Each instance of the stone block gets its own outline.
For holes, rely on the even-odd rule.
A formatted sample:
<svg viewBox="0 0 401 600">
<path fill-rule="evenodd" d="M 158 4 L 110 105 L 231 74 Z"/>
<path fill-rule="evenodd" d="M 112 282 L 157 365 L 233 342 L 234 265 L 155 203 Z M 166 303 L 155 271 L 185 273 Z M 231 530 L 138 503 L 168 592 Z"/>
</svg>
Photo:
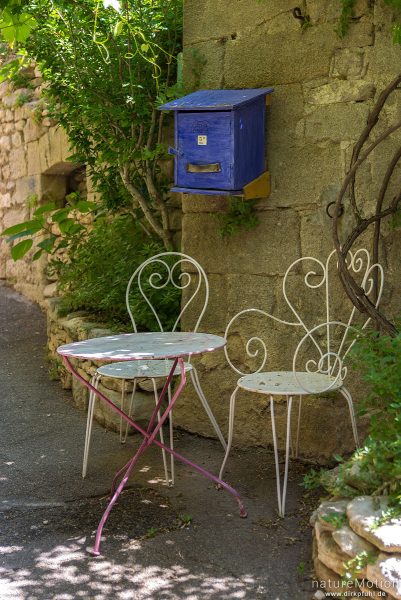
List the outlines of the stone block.
<svg viewBox="0 0 401 600">
<path fill-rule="evenodd" d="M 28 143 L 26 147 L 27 171 L 28 175 L 37 175 L 41 173 L 41 169 L 39 149 L 39 143 L 36 141 Z"/>
<path fill-rule="evenodd" d="M 16 182 L 16 187 L 14 197 L 14 202 L 17 204 L 25 204 L 28 198 L 34 194 L 38 196 L 40 195 L 40 178 L 36 175 L 26 176 L 28 177 L 19 178 Z"/>
<path fill-rule="evenodd" d="M 208 41 L 195 44 L 185 48 L 184 53 L 184 76 L 185 86 L 189 89 L 214 89 L 224 87 L 223 77 L 224 63 L 224 51 L 225 53 L 224 43 L 219 40 L 210 40 Z"/>
<path fill-rule="evenodd" d="M 8 95 L 9 93 L 10 88 L 9 83 L 8 81 L 2 81 L 4 82 L 0 83 L 0 99 L 1 99 Z"/>
<path fill-rule="evenodd" d="M 356 534 L 348 525 L 345 525 L 333 531 L 332 535 L 334 540 L 343 552 L 352 558 L 363 552 L 367 552 L 371 555 L 378 554 L 378 550 L 371 544 L 361 537 Z"/>
<path fill-rule="evenodd" d="M 388 498 L 384 497 L 373 498 L 368 496 L 361 496 L 348 504 L 347 509 L 347 515 L 352 529 L 359 535 L 381 550 L 389 553 L 393 552 L 397 553 L 401 553 L 401 518 L 397 518 L 391 519 L 383 524 L 376 527 L 377 520 L 381 518 L 388 507 Z"/>
<path fill-rule="evenodd" d="M 333 249 L 333 242 L 330 229 L 331 225 L 331 221 L 326 212 L 326 208 L 329 203 L 335 200 L 338 192 L 338 186 L 334 184 L 322 191 L 318 208 L 304 213 L 301 218 L 301 256 L 312 256 L 324 261 Z"/>
<path fill-rule="evenodd" d="M 389 555 L 385 553 L 381 553 L 375 563 L 367 565 L 367 575 L 369 579 L 375 583 L 377 587 L 389 594 L 391 598 L 401 600 L 401 555 Z"/>
<path fill-rule="evenodd" d="M 9 108 L 13 107 L 17 99 L 19 94 L 16 92 L 14 93 L 10 93 L 6 95 L 4 95 L 1 99 L 2 105 L 8 108 Z"/>
<path fill-rule="evenodd" d="M 24 119 L 20 119 L 22 120 L 17 121 L 14 126 L 16 130 L 17 131 L 21 132 L 24 129 L 26 121 Z"/>
<path fill-rule="evenodd" d="M 60 127 L 54 127 L 49 129 L 47 133 L 40 138 L 39 143 L 39 149 L 41 169 L 42 172 L 48 174 L 69 174 L 76 166 L 72 163 L 67 161 L 68 156 L 70 155 L 69 142 L 64 130 Z"/>
<path fill-rule="evenodd" d="M 24 132 L 24 138 L 26 143 L 38 140 L 45 132 L 45 130 L 43 126 L 35 121 L 31 118 L 28 118 L 25 125 Z"/>
<path fill-rule="evenodd" d="M 324 105 L 337 103 L 360 102 L 373 98 L 375 92 L 375 88 L 374 84 L 361 80 L 353 80 L 349 81 L 335 80 L 328 83 L 311 89 L 306 86 L 305 93 L 305 101 L 310 104 L 315 105 Z"/>
<path fill-rule="evenodd" d="M 4 134 L 9 135 L 13 133 L 14 129 L 14 124 L 12 123 L 5 123 L 2 128 L 4 133 Z"/>
<path fill-rule="evenodd" d="M 269 2 L 254 2 L 251 11 L 248 0 L 237 0 L 228 8 L 225 0 L 189 0 L 184 3 L 184 41 L 185 45 L 207 40 L 234 36 L 239 32 L 247 28 L 256 28 L 268 21 L 271 25 L 284 17 L 289 20 L 294 28 L 300 26 L 292 16 L 293 3 L 288 0 L 269 0 Z"/>
<path fill-rule="evenodd" d="M 287 265 L 299 256 L 299 218 L 293 210 L 285 211 L 267 211 L 259 214 L 260 222 L 256 229 L 248 230 L 242 229 L 238 235 L 222 239 L 219 230 L 219 222 L 213 214 L 203 213 L 184 215 L 183 224 L 183 237 L 182 246 L 184 252 L 202 261 L 202 265 L 207 273 L 243 273 L 266 274 L 283 273 Z"/>
<path fill-rule="evenodd" d="M 364 17 L 358 21 L 351 22 L 350 27 L 346 35 L 340 39 L 338 37 L 334 47 L 353 48 L 361 48 L 371 46 L 373 46 L 375 39 L 375 30 L 370 18 L 366 17 L 365 19 Z"/>
<path fill-rule="evenodd" d="M 318 542 L 318 558 L 327 567 L 339 575 L 344 575 L 346 570 L 344 564 L 349 561 L 349 556 L 340 550 L 339 546 L 333 541 L 332 533 L 328 531 L 324 531 L 320 536 Z M 359 573 L 363 578 L 363 572 Z"/>
<path fill-rule="evenodd" d="M 339 41 L 331 24 L 323 24 L 319 27 L 313 27 L 302 31 L 297 24 L 296 29 L 285 32 L 285 43 L 283 43 L 283 31 L 271 33 L 267 24 L 243 35 L 239 35 L 235 40 L 228 40 L 226 44 L 225 65 L 225 85 L 230 88 L 243 87 L 262 87 L 269 84 L 280 85 L 307 81 L 315 78 L 328 76 L 333 49 Z"/>
<path fill-rule="evenodd" d="M 272 186 L 272 193 L 268 200 L 270 206 L 283 208 L 291 207 L 298 208 L 307 208 L 317 204 L 324 189 L 340 181 L 342 177 L 341 161 L 341 153 L 339 145 L 334 143 L 325 143 L 323 144 L 306 144 L 297 146 L 277 145 L 270 144 L 268 166 L 271 174 Z M 318 172 L 320 177 L 315 177 Z"/>
<path fill-rule="evenodd" d="M 267 112 L 267 137 L 268 141 L 267 156 L 268 163 L 271 152 L 270 144 L 284 145 L 283 144 L 293 145 L 298 136 L 297 127 L 297 123 L 302 119 L 304 111 L 304 101 L 302 88 L 301 84 L 295 84 L 274 86 L 275 91 L 272 97 L 272 103 Z"/>
<path fill-rule="evenodd" d="M 312 113 L 305 118 L 305 138 L 317 142 L 327 140 L 338 142 L 345 140 L 357 140 L 366 124 L 370 106 L 360 103 L 355 104 L 320 106 Z"/>
<path fill-rule="evenodd" d="M 27 174 L 27 168 L 26 157 L 25 152 L 23 147 L 11 149 L 9 156 L 9 162 L 11 173 L 11 178 L 16 179 L 23 177 Z"/>
<path fill-rule="evenodd" d="M 7 208 L 11 206 L 11 194 L 9 193 L 5 193 L 7 194 L 0 194 L 0 206 L 3 208 Z"/>
<path fill-rule="evenodd" d="M 360 48 L 339 48 L 334 50 L 330 71 L 330 76 L 348 80 L 359 79 L 365 76 L 367 68 L 367 65 L 365 59 L 365 50 Z"/>
<path fill-rule="evenodd" d="M 399 75 L 401 67 L 401 59 L 398 45 L 393 43 L 392 38 L 392 30 L 393 24 L 389 24 L 384 27 L 378 28 L 377 27 L 374 46 L 368 49 L 366 55 L 368 64 L 367 75 L 370 81 L 375 81 L 378 90 L 382 89 L 392 80 Z"/>
<path fill-rule="evenodd" d="M 8 135 L 2 135 L 0 138 L 0 149 L 3 151 L 9 151 L 11 148 L 11 137 Z"/>
<path fill-rule="evenodd" d="M 23 141 L 23 138 L 21 132 L 17 131 L 15 132 L 14 132 L 11 139 L 12 139 L 12 143 L 13 147 L 17 148 L 21 146 Z"/>
</svg>

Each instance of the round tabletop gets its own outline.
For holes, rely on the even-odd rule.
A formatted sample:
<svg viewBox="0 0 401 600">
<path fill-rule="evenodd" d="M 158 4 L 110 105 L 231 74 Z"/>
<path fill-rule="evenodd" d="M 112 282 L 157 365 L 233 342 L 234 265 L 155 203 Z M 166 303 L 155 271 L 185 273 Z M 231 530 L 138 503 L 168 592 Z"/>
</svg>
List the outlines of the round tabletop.
<svg viewBox="0 0 401 600">
<path fill-rule="evenodd" d="M 149 332 L 145 333 L 138 333 L 122 334 L 89 339 L 60 346 L 57 350 L 59 355 L 92 360 L 113 361 L 122 361 L 150 359 L 161 359 L 176 358 L 213 351 L 224 346 L 226 342 L 225 338 L 212 334 L 184 332 Z"/>
</svg>

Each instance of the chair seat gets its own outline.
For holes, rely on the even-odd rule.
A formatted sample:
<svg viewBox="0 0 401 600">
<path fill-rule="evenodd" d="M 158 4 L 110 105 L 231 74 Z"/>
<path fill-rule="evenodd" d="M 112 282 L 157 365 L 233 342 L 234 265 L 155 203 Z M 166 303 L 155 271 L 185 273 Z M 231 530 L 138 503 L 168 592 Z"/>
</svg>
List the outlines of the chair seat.
<svg viewBox="0 0 401 600">
<path fill-rule="evenodd" d="M 123 379 L 148 378 L 158 378 L 162 377 L 167 378 L 173 365 L 173 360 L 138 360 L 136 361 L 125 361 L 107 364 L 102 366 L 97 369 L 97 373 L 104 376 Z M 193 367 L 190 363 L 186 362 L 184 364 L 185 372 L 191 371 Z M 180 369 L 178 364 L 173 375 L 180 375 Z"/>
<path fill-rule="evenodd" d="M 296 376 L 292 371 L 281 371 L 277 372 L 268 372 L 256 373 L 244 376 L 239 379 L 237 385 L 241 388 L 253 392 L 272 395 L 306 395 L 324 393 L 322 392 L 338 390 L 342 385 L 342 381 L 326 374 L 318 373 L 296 372 Z"/>
</svg>

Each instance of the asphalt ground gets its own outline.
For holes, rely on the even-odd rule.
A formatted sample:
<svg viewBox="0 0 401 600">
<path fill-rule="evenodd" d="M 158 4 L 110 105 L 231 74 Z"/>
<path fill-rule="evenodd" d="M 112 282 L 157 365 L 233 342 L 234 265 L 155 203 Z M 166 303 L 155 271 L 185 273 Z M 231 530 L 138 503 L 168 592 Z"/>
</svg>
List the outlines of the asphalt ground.
<svg viewBox="0 0 401 600">
<path fill-rule="evenodd" d="M 266 449 L 233 450 L 225 477 L 241 493 L 248 512 L 248 519 L 239 518 L 237 507 L 231 496 L 182 464 L 176 465 L 176 485 L 169 489 L 164 483 L 160 450 L 152 447 L 142 458 L 106 525 L 99 558 L 89 555 L 98 521 L 107 502 L 107 495 L 114 472 L 133 454 L 141 439 L 140 435 L 132 435 L 125 446 L 120 445 L 116 434 L 94 425 L 88 477 L 82 480 L 81 469 L 86 416 L 73 405 L 71 394 L 49 378 L 46 356 L 46 318 L 38 307 L 4 285 L 0 285 L 0 399 L 1 403 L 0 448 L 0 600 L 149 600 L 192 600 L 237 599 L 302 600 L 311 598 L 311 529 L 308 523 L 310 513 L 317 504 L 317 497 L 308 495 L 300 485 L 306 467 L 291 461 L 286 518 L 281 520 L 277 515 L 274 461 L 272 452 Z M 179 452 L 216 473 L 222 460 L 222 448 L 218 442 L 177 431 L 175 445 Z"/>
</svg>

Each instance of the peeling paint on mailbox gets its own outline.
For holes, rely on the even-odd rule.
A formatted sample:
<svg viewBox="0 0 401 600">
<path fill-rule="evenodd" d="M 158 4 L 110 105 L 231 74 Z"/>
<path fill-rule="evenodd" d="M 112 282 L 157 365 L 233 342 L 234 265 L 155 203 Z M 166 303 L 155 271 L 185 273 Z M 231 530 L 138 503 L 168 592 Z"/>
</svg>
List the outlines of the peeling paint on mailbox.
<svg viewBox="0 0 401 600">
<path fill-rule="evenodd" d="M 172 190 L 185 193 L 204 194 L 242 195 L 247 198 L 268 195 L 268 174 L 265 170 L 265 149 L 266 137 L 265 126 L 266 98 L 273 92 L 273 88 L 226 90 L 209 90 L 199 91 L 163 105 L 159 110 L 171 110 L 175 112 L 175 147 L 168 150 L 175 155 L 175 184 Z"/>
</svg>

